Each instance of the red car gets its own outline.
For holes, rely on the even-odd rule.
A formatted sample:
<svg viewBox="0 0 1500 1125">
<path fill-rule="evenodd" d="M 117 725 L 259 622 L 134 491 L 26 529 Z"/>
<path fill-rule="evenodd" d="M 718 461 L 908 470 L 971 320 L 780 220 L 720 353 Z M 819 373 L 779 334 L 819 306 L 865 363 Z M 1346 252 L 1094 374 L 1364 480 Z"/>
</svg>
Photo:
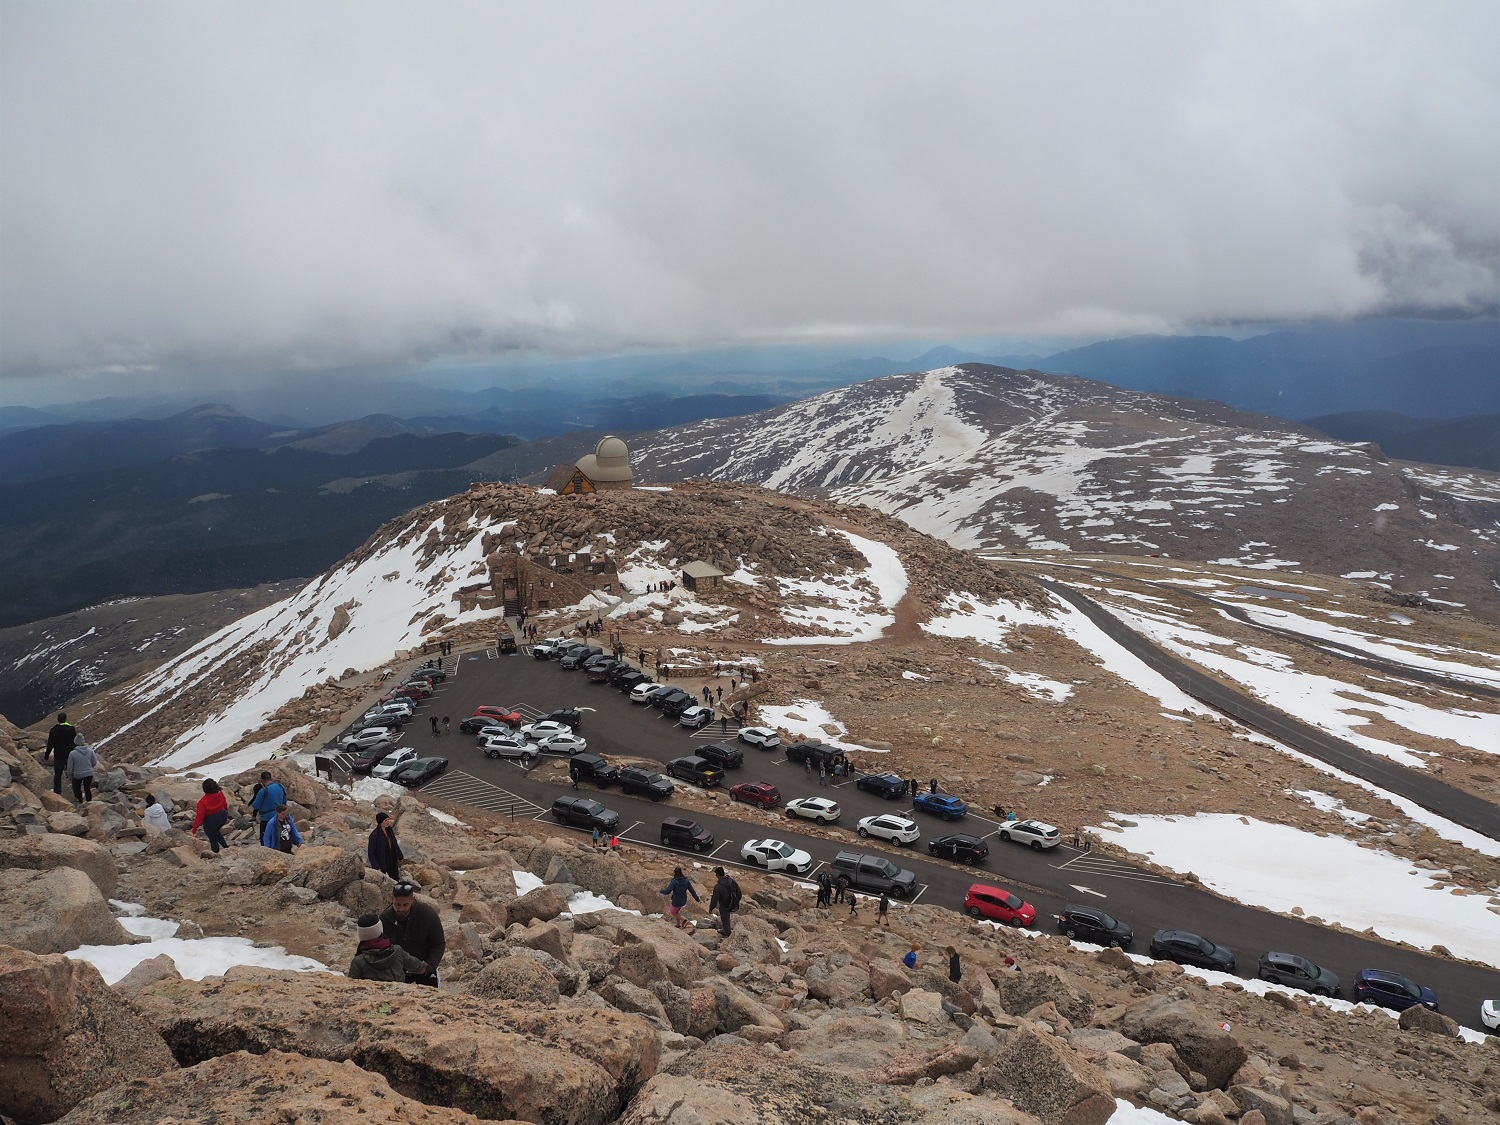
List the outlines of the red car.
<svg viewBox="0 0 1500 1125">
<path fill-rule="evenodd" d="M 767 783 L 743 782 L 731 787 L 729 793 L 731 802 L 740 801 L 752 804 L 757 804 L 765 808 L 773 808 L 780 804 L 781 796 L 776 786 Z"/>
<path fill-rule="evenodd" d="M 473 714 L 472 718 L 486 718 L 501 723 L 518 726 L 526 721 L 520 713 L 505 707 L 482 706 L 477 708 Z"/>
<path fill-rule="evenodd" d="M 984 918 L 1020 927 L 1029 926 L 1035 922 L 1036 910 L 1031 904 L 1025 902 L 1012 892 L 998 886 L 974 883 L 969 889 L 962 907 L 975 918 Z"/>
</svg>

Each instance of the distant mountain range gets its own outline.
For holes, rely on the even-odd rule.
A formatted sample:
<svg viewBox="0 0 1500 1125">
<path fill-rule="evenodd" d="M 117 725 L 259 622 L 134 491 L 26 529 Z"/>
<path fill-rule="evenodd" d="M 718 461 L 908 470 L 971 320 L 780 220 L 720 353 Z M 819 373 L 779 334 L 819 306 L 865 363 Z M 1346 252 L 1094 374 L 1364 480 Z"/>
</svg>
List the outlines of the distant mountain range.
<svg viewBox="0 0 1500 1125">
<path fill-rule="evenodd" d="M 1080 378 L 965 363 L 924 373 L 883 377 L 749 416 L 696 423 L 640 437 L 634 452 L 643 480 L 730 479 L 872 506 L 952 545 L 995 551 L 1021 549 L 1167 556 L 1263 570 L 1360 576 L 1440 605 L 1463 606 L 1490 620 L 1500 620 L 1500 521 L 1500 478 L 1447 480 L 1441 470 L 1405 471 L 1368 448 L 1331 441 L 1309 427 L 1204 401 L 1147 395 Z"/>
<path fill-rule="evenodd" d="M 1381 411 L 1359 411 L 1312 418 L 1307 423 L 1339 440 L 1377 443 L 1388 456 L 1405 460 L 1500 471 L 1500 414 L 1451 419 L 1428 419 Z"/>
</svg>

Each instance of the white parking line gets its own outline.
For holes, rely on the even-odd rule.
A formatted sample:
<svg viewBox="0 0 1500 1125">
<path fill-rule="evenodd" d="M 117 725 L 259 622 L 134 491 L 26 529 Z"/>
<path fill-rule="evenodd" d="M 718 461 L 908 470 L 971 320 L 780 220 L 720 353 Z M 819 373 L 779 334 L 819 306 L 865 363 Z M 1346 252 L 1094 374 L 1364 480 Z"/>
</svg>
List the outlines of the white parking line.
<svg viewBox="0 0 1500 1125">
<path fill-rule="evenodd" d="M 717 858 L 720 851 L 725 847 L 734 843 L 734 841 L 729 839 L 725 839 L 712 851 L 708 855 L 709 858 Z"/>
<path fill-rule="evenodd" d="M 931 886 L 928 884 L 921 884 L 917 893 L 911 899 L 907 900 L 908 904 L 916 904 Z"/>
</svg>

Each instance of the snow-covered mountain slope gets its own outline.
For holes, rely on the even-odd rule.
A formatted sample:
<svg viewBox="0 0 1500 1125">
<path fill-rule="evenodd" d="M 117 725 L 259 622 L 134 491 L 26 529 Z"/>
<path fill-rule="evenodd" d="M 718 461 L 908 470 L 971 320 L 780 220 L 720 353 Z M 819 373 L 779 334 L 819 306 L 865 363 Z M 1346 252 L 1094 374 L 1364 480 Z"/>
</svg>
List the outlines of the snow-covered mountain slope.
<svg viewBox="0 0 1500 1125">
<path fill-rule="evenodd" d="M 638 470 L 649 479 L 728 478 L 872 506 L 959 547 L 1055 549 L 1167 555 L 1262 569 L 1340 574 L 1368 570 L 1372 579 L 1444 606 L 1465 606 L 1493 620 L 1500 617 L 1500 508 L 1488 500 L 1492 474 L 1439 472 L 1391 465 L 1372 447 L 1335 442 L 1282 420 L 1239 412 L 1213 402 L 1180 400 L 1129 392 L 1093 381 L 974 364 L 872 380 L 761 413 L 664 430 L 639 442 L 634 454 Z"/>
</svg>

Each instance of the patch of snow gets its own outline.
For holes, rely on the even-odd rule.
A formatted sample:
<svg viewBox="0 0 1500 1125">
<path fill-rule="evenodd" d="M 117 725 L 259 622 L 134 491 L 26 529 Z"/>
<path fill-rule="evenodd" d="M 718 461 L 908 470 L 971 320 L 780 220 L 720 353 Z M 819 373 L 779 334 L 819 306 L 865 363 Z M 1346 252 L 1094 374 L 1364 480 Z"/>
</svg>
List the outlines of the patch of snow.
<svg viewBox="0 0 1500 1125">
<path fill-rule="evenodd" d="M 832 716 L 819 701 L 800 699 L 785 707 L 767 706 L 758 709 L 764 725 L 785 731 L 798 738 L 815 739 L 851 752 L 868 753 L 883 753 L 887 752 L 846 741 L 843 736 L 847 733 L 847 727 Z"/>
<path fill-rule="evenodd" d="M 288 953 L 281 946 L 258 946 L 248 939 L 240 937 L 211 937 L 188 939 L 174 937 L 179 924 L 167 920 L 146 918 L 137 913 L 120 921 L 130 933 L 152 937 L 152 941 L 123 945 L 84 945 L 67 952 L 66 956 L 96 965 L 107 984 L 113 985 L 123 978 L 141 962 L 164 954 L 170 956 L 183 978 L 194 980 L 220 975 L 237 964 L 298 971 L 330 971 L 325 965 L 313 959 Z"/>
</svg>

